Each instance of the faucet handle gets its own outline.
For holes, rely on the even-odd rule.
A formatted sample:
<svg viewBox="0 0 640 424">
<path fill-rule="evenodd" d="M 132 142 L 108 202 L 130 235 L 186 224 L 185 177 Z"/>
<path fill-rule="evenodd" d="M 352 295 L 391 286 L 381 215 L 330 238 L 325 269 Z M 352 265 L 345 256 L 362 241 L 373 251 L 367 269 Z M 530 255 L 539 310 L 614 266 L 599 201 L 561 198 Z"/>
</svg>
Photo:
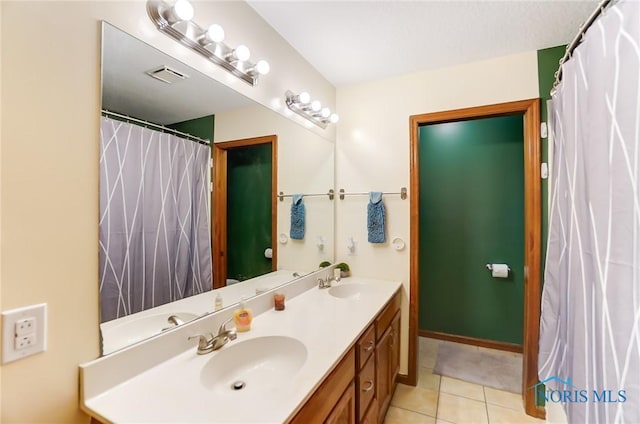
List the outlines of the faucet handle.
<svg viewBox="0 0 640 424">
<path fill-rule="evenodd" d="M 207 348 L 212 341 L 214 337 L 211 333 L 207 333 L 204 335 L 199 335 L 189 336 L 188 339 L 189 340 L 196 338 L 198 338 L 198 349 L 199 351 Z"/>
<path fill-rule="evenodd" d="M 226 325 L 232 321 L 233 317 L 230 317 L 221 324 L 218 330 L 218 334 L 217 332 L 218 336 L 228 330 L 226 330 Z"/>
</svg>

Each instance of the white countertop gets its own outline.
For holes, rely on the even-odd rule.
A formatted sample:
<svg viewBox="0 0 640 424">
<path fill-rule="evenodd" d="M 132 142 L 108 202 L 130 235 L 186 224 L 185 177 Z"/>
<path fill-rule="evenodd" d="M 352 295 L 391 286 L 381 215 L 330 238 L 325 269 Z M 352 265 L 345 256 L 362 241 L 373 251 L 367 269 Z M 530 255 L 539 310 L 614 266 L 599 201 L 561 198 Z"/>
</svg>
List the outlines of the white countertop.
<svg viewBox="0 0 640 424">
<path fill-rule="evenodd" d="M 218 351 L 204 355 L 197 355 L 195 347 L 177 355 L 135 376 L 84 400 L 84 408 L 97 416 L 112 422 L 169 422 L 276 423 L 283 422 L 292 417 L 353 344 L 401 285 L 397 282 L 383 281 L 351 277 L 337 284 L 365 284 L 366 288 L 357 298 L 335 298 L 325 289 L 312 288 L 286 302 L 286 310 L 281 312 L 271 309 L 254 317 L 251 331 L 238 334 L 237 340 L 231 342 Z M 204 387 L 200 381 L 200 372 L 206 363 L 233 344 L 253 338 L 272 335 L 289 336 L 301 341 L 307 348 L 306 362 L 290 381 L 282 381 L 275 387 L 248 404 L 242 400 L 243 392 L 216 393 Z"/>
</svg>

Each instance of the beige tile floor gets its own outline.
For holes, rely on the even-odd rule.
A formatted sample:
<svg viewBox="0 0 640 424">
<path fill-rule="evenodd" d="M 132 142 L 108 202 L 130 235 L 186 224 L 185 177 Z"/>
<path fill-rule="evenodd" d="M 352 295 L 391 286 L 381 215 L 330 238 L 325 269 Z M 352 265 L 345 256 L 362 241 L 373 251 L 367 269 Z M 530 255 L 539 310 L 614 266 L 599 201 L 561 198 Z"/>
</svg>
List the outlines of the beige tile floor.
<svg viewBox="0 0 640 424">
<path fill-rule="evenodd" d="M 520 395 L 452 378 L 432 374 L 436 359 L 438 346 L 442 343 L 451 343 L 442 341 L 420 337 L 419 350 L 419 370 L 418 383 L 416 388 L 399 383 L 384 421 L 387 424 L 409 424 L 413 423 L 450 424 L 484 423 L 489 424 L 529 424 L 544 423 L 544 421 L 525 415 Z M 515 353 L 495 351 L 507 355 L 520 355 Z M 472 346 L 464 346 L 470 349 L 486 349 Z"/>
</svg>

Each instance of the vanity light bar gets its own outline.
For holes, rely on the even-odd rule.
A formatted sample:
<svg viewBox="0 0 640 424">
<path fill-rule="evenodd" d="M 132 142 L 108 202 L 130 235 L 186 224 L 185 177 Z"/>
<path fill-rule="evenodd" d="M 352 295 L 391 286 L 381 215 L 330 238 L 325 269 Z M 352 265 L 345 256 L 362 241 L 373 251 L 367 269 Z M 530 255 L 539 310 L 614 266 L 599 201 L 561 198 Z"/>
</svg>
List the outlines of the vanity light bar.
<svg viewBox="0 0 640 424">
<path fill-rule="evenodd" d="M 329 123 L 338 123 L 339 117 L 336 113 L 332 113 L 329 108 L 323 107 L 319 101 L 315 100 L 312 101 L 310 96 L 307 92 L 303 92 L 297 95 L 288 90 L 285 94 L 285 101 L 288 108 L 321 128 L 325 129 Z"/>
<path fill-rule="evenodd" d="M 259 76 L 267 74 L 271 70 L 267 60 L 260 60 L 255 64 L 249 61 L 250 51 L 245 45 L 238 45 L 235 49 L 223 43 L 224 31 L 220 25 L 214 24 L 204 29 L 191 20 L 194 14 L 193 7 L 187 0 L 179 0 L 169 3 L 163 0 L 148 0 L 147 5 L 147 11 L 150 18 L 154 23 L 159 31 L 167 35 L 208 59 L 242 80 L 253 86 L 257 84 Z"/>
</svg>

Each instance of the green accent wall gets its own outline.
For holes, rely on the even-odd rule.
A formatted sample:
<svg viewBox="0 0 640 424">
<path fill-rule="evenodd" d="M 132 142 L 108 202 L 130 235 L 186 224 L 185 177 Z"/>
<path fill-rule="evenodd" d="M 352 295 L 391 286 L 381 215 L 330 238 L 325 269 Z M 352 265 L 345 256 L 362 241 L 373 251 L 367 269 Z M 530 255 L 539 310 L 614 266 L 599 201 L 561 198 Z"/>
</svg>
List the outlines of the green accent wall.
<svg viewBox="0 0 640 424">
<path fill-rule="evenodd" d="M 167 127 L 208 140 L 213 141 L 214 137 L 215 117 L 214 115 L 209 115 L 194 119 L 167 125 Z"/>
<path fill-rule="evenodd" d="M 508 116 L 420 126 L 419 141 L 420 197 L 420 251 L 419 329 L 522 345 L 523 321 L 524 214 L 523 115 Z M 485 266 L 488 263 L 506 263 L 513 269 L 508 279 L 493 278 Z"/>
<path fill-rule="evenodd" d="M 537 51 L 539 94 L 541 101 L 541 122 L 548 122 L 549 112 L 547 106 L 547 102 L 551 97 L 550 92 L 553 86 L 555 79 L 555 73 L 559 67 L 559 62 L 566 52 L 566 45 L 562 45 Z M 541 188 L 542 202 L 542 263 L 541 278 L 544 279 L 544 268 L 547 244 L 546 245 L 548 230 L 548 193 L 549 187 L 548 180 L 542 180 Z M 542 162 L 549 163 L 549 151 L 547 139 L 543 139 L 541 146 L 541 158 Z M 537 404 L 544 407 L 544 398 L 537 396 Z"/>
<path fill-rule="evenodd" d="M 558 69 L 559 65 L 559 61 L 564 55 L 566 51 L 566 45 L 562 45 L 537 51 L 539 94 L 541 101 L 541 122 L 548 122 L 548 117 L 547 102 L 551 97 L 550 92 L 553 86 L 555 79 L 555 73 Z M 542 266 L 544 267 L 544 259 L 546 255 L 546 246 L 548 226 L 548 180 L 546 179 L 541 181 L 542 209 Z M 548 163 L 549 151 L 546 137 L 541 144 L 541 161 Z M 544 274 L 544 268 L 541 273 Z"/>
<path fill-rule="evenodd" d="M 271 208 L 272 148 L 271 144 L 261 144 L 228 150 L 227 158 L 227 277 L 241 281 L 270 272 L 271 268 L 271 260 L 264 257 L 264 249 L 272 246 L 271 233 L 271 226 L 272 212 Z"/>
</svg>

